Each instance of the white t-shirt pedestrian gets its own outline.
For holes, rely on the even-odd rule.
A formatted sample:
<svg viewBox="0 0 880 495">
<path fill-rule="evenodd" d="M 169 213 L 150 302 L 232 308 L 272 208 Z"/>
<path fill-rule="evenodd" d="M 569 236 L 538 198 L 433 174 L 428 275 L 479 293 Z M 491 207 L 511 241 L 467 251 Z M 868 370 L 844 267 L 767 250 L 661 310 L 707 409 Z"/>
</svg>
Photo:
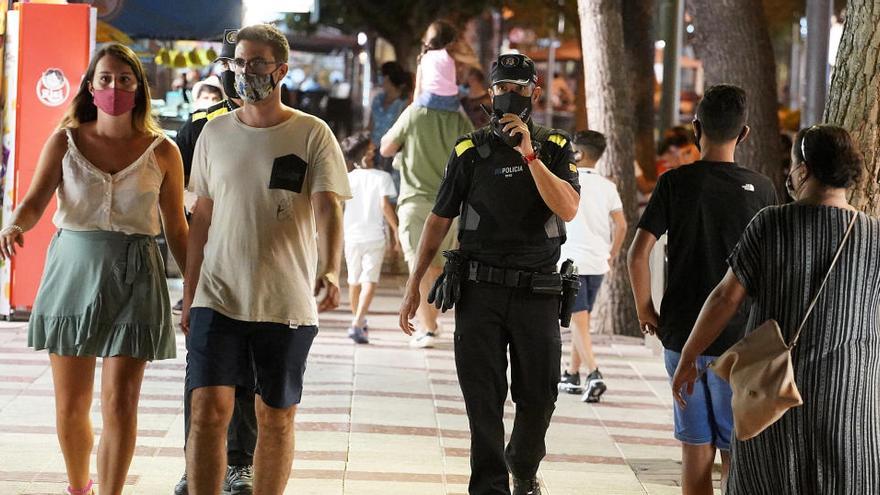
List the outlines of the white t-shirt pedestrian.
<svg viewBox="0 0 880 495">
<path fill-rule="evenodd" d="M 297 111 L 286 121 L 269 128 L 254 128 L 240 121 L 237 110 L 213 119 L 206 124 L 195 147 L 190 189 L 199 196 L 213 200 L 212 218 L 198 285 L 192 307 L 207 307 L 233 319 L 257 322 L 273 322 L 294 325 L 317 325 L 317 307 L 313 294 L 318 262 L 316 222 L 310 199 L 313 192 L 335 192 L 342 200 L 350 197 L 346 168 L 341 149 L 327 124 L 313 116 Z"/>
<path fill-rule="evenodd" d="M 608 261 L 610 254 L 612 239 L 612 224 L 611 213 L 622 209 L 622 203 L 615 184 L 592 169 L 588 168 L 578 168 L 579 181 L 581 187 L 579 209 L 574 219 L 566 224 L 567 241 L 561 246 L 561 260 L 572 259 L 577 267 L 579 275 L 601 275 L 607 273 L 610 268 Z"/>
<path fill-rule="evenodd" d="M 346 244 L 359 244 L 380 242 L 385 240 L 384 221 L 382 204 L 384 197 L 393 197 L 397 194 L 390 173 L 377 169 L 362 169 L 356 168 L 348 174 L 352 197 L 345 202 L 344 221 L 344 236 Z"/>
</svg>

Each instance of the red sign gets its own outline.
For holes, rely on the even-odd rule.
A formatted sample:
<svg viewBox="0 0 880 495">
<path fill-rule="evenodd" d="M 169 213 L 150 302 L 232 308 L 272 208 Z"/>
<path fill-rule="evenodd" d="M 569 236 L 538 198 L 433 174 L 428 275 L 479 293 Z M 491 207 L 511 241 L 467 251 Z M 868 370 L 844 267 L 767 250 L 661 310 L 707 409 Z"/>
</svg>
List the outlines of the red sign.
<svg viewBox="0 0 880 495">
<path fill-rule="evenodd" d="M 88 65 L 91 45 L 90 36 L 90 6 L 85 4 L 61 5 L 27 3 L 16 5 L 19 10 L 18 74 L 6 74 L 7 77 L 17 77 L 17 84 L 15 128 L 11 130 L 15 135 L 14 157 L 9 158 L 14 169 L 15 179 L 14 207 L 21 201 L 31 184 L 41 151 L 50 135 L 56 130 L 76 91 Z M 51 219 L 56 209 L 54 198 L 36 227 L 26 234 L 26 245 L 12 261 L 11 271 L 10 304 L 13 309 L 28 309 L 32 306 L 41 277 L 47 248 L 55 229 Z"/>
</svg>

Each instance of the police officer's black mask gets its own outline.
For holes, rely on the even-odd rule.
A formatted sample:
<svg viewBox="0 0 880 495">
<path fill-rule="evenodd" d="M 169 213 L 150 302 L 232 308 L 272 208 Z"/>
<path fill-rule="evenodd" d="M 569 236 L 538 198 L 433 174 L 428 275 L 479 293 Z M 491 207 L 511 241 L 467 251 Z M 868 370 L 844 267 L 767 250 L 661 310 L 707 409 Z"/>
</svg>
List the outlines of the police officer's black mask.
<svg viewBox="0 0 880 495">
<path fill-rule="evenodd" d="M 232 98 L 236 99 L 240 98 L 235 87 L 235 76 L 234 71 L 228 70 L 220 73 L 220 77 L 223 88 L 227 98 L 232 99 Z"/>
<path fill-rule="evenodd" d="M 493 132 L 498 137 L 506 144 L 512 147 L 518 146 L 522 138 L 519 134 L 512 136 L 502 130 L 504 124 L 499 124 L 499 119 L 505 114 L 510 113 L 518 115 L 524 122 L 528 122 L 532 108 L 532 100 L 531 96 L 524 96 L 514 92 L 507 92 L 493 97 L 493 115 L 491 121 Z"/>
</svg>

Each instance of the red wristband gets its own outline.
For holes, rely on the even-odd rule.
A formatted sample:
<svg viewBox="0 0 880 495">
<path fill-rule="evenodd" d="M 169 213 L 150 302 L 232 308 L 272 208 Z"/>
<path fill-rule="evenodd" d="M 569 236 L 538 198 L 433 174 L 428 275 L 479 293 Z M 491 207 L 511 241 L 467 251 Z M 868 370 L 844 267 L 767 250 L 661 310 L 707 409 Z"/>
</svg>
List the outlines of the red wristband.
<svg viewBox="0 0 880 495">
<path fill-rule="evenodd" d="M 531 154 L 527 155 L 523 155 L 523 159 L 526 164 L 530 163 L 538 158 L 537 152 L 533 151 Z"/>
</svg>

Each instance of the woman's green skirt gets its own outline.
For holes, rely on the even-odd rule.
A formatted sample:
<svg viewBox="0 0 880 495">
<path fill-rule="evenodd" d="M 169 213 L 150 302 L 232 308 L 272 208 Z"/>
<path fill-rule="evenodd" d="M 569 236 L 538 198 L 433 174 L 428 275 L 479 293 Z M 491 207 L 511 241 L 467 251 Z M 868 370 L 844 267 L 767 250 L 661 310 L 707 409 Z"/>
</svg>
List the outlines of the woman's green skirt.
<svg viewBox="0 0 880 495">
<path fill-rule="evenodd" d="M 154 239 L 145 235 L 128 235 L 120 232 L 59 230 L 52 240 L 48 251 L 45 269 L 29 322 L 28 345 L 38 350 L 47 349 L 51 353 L 64 356 L 94 356 L 101 357 L 128 356 L 149 361 L 173 358 L 176 354 L 175 334 L 171 321 L 170 306 L 162 259 Z"/>
</svg>

